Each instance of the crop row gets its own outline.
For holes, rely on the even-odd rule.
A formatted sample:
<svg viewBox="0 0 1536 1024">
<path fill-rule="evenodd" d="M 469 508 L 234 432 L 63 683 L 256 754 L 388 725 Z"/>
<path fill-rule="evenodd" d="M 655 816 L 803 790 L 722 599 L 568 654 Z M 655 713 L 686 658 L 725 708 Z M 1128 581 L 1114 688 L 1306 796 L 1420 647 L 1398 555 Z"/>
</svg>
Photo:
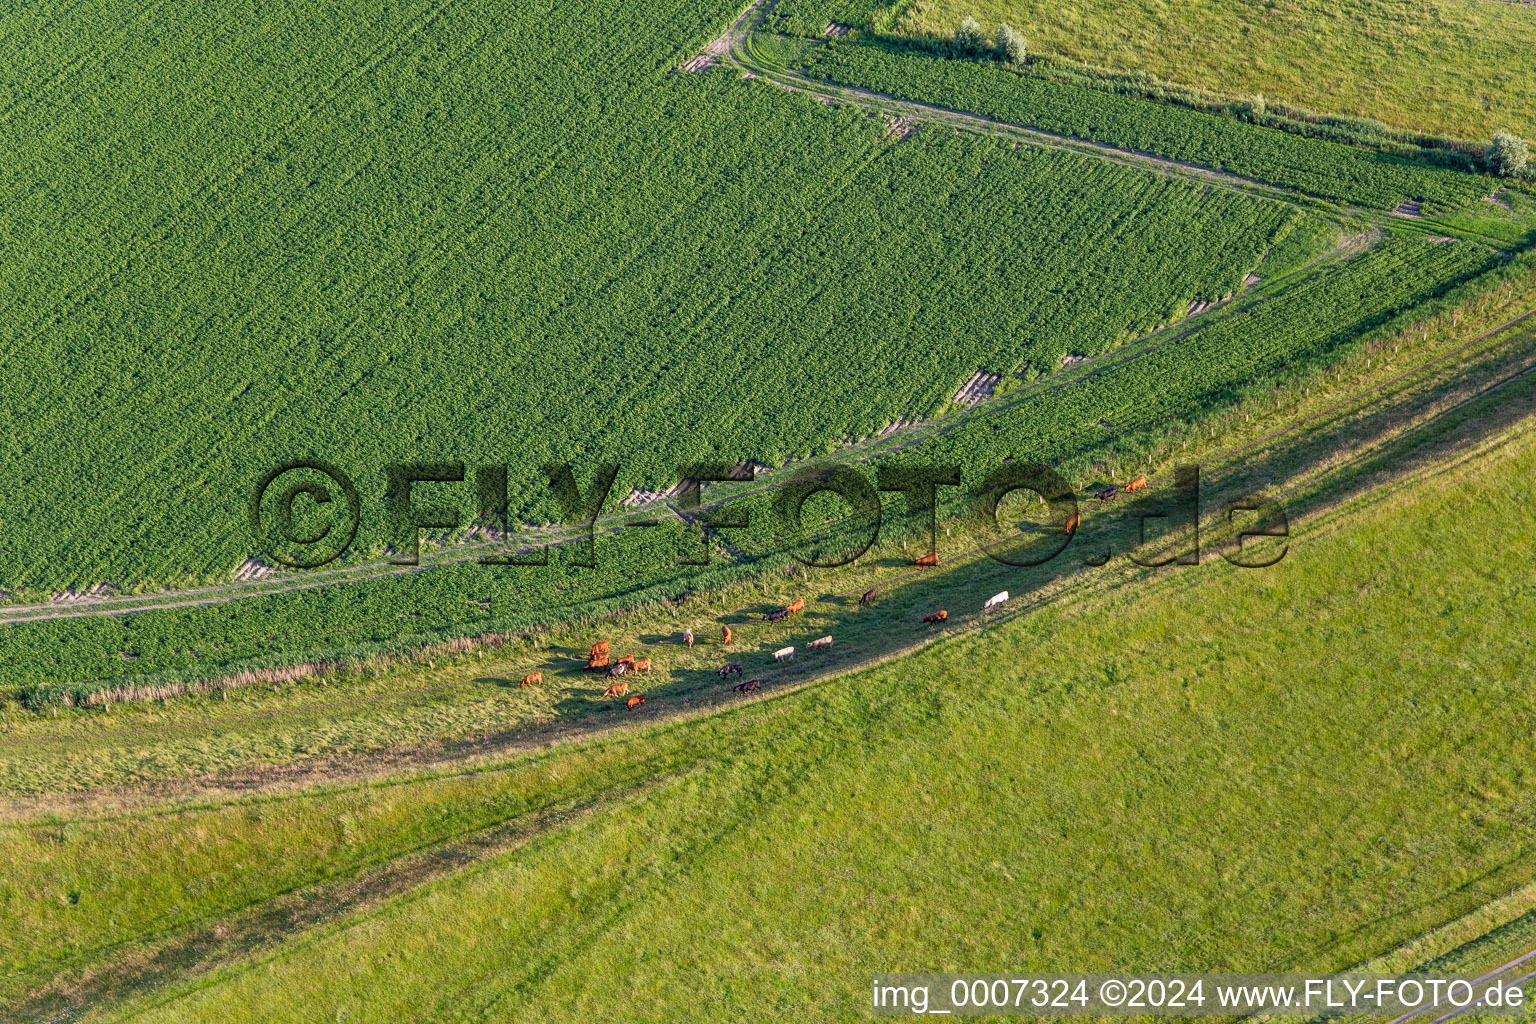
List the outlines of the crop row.
<svg viewBox="0 0 1536 1024">
<path fill-rule="evenodd" d="M 1339 202 L 1390 210 L 1411 199 L 1442 208 L 1459 206 L 1491 194 L 1497 186 L 1484 176 L 1418 162 L 1406 157 L 1296 135 L 1226 117 L 1017 73 L 998 63 L 951 59 L 918 49 L 877 42 L 838 41 L 815 50 L 804 72 L 815 79 L 863 88 L 904 99 L 925 102 L 1043 131 L 1192 163 Z"/>
</svg>

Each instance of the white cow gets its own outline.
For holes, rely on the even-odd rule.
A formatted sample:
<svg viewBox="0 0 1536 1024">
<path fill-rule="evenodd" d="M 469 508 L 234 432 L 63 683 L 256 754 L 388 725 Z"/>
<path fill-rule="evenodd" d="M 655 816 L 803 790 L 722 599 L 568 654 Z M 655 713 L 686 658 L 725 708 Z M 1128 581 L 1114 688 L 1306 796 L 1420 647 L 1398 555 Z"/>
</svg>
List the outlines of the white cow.
<svg viewBox="0 0 1536 1024">
<path fill-rule="evenodd" d="M 1010 596 L 1006 590 L 995 595 L 986 601 L 984 606 L 984 610 L 988 610 L 1009 600 Z"/>
<path fill-rule="evenodd" d="M 810 642 L 807 646 L 813 649 L 820 648 L 830 648 L 833 644 L 833 637 L 829 635 Z"/>
<path fill-rule="evenodd" d="M 795 647 L 791 646 L 777 650 L 773 656 L 777 662 L 792 660 L 795 651 Z"/>
</svg>

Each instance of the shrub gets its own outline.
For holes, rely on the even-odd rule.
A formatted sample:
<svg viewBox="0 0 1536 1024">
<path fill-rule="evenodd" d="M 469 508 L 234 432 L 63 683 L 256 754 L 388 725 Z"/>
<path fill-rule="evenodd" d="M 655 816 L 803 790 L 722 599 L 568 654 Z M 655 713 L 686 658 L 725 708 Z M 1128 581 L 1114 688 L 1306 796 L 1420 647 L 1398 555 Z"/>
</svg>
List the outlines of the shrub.
<svg viewBox="0 0 1536 1024">
<path fill-rule="evenodd" d="M 985 51 L 987 47 L 980 25 L 974 18 L 969 16 L 963 19 L 955 31 L 954 44 L 957 54 L 964 56 L 976 56 Z"/>
<path fill-rule="evenodd" d="M 1484 154 L 1484 161 L 1489 171 L 1494 174 L 1509 177 L 1518 175 L 1526 168 L 1529 158 L 1528 146 L 1525 140 L 1503 129 L 1496 131 Z"/>
<path fill-rule="evenodd" d="M 1006 23 L 999 23 L 994 39 L 994 48 L 1002 59 L 1016 66 L 1024 66 L 1027 58 L 1027 47 L 1023 34 Z"/>
</svg>

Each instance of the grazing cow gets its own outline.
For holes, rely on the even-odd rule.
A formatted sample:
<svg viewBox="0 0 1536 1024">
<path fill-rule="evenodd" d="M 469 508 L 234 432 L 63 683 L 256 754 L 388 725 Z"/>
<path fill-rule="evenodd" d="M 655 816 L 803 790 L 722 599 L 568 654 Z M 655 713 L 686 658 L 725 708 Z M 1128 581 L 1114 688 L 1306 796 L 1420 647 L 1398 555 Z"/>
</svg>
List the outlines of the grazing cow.
<svg viewBox="0 0 1536 1024">
<path fill-rule="evenodd" d="M 633 655 L 625 655 L 618 660 L 617 665 L 628 665 L 630 670 L 632 670 L 636 667 L 637 661 L 636 657 Z"/>
<path fill-rule="evenodd" d="M 648 673 L 652 667 L 652 659 L 648 657 L 636 659 L 633 663 L 633 669 L 637 674 L 643 671 Z"/>
<path fill-rule="evenodd" d="M 1095 497 L 1102 502 L 1106 502 L 1114 500 L 1118 493 L 1118 487 L 1112 485 L 1095 493 Z"/>
<path fill-rule="evenodd" d="M 610 647 L 608 641 L 600 641 L 592 645 L 586 665 L 586 670 L 594 670 L 608 667 Z"/>
<path fill-rule="evenodd" d="M 629 664 L 625 662 L 620 662 L 609 667 L 604 678 L 611 679 L 623 676 L 629 669 Z"/>
<path fill-rule="evenodd" d="M 626 702 L 626 708 L 632 710 L 645 703 L 647 694 L 637 694 L 639 695 L 629 696 Z"/>
<path fill-rule="evenodd" d="M 773 656 L 776 662 L 792 661 L 795 651 L 795 647 L 789 646 L 778 650 L 774 652 Z"/>
<path fill-rule="evenodd" d="M 761 687 L 761 680 L 757 679 L 752 679 L 736 685 L 732 691 L 745 693 L 754 691 Z"/>
<path fill-rule="evenodd" d="M 807 646 L 811 649 L 830 649 L 833 645 L 833 637 L 829 635 L 810 642 Z"/>
<path fill-rule="evenodd" d="M 723 678 L 734 672 L 739 675 L 743 672 L 741 664 L 733 663 L 726 665 L 717 671 L 718 675 Z"/>
<path fill-rule="evenodd" d="M 786 609 L 778 609 L 765 614 L 762 618 L 763 622 L 775 622 L 784 619 L 790 614 Z"/>
<path fill-rule="evenodd" d="M 1144 476 L 1140 476 L 1135 479 L 1126 485 L 1125 490 L 1129 493 L 1133 493 L 1139 491 L 1147 486 L 1147 478 Z"/>
<path fill-rule="evenodd" d="M 691 630 L 685 630 L 684 637 L 684 641 L 687 647 L 691 649 L 694 644 L 694 635 Z"/>
<path fill-rule="evenodd" d="M 938 563 L 938 557 L 937 553 L 931 553 L 919 557 L 913 560 L 914 565 L 921 568 L 937 567 Z"/>
<path fill-rule="evenodd" d="M 784 612 L 788 615 L 793 615 L 797 614 L 803 610 L 806 602 L 802 599 L 798 599 L 786 607 Z"/>
<path fill-rule="evenodd" d="M 990 609 L 995 606 L 1007 602 L 1010 598 L 1008 591 L 1002 591 L 987 600 L 984 605 L 984 610 Z"/>
<path fill-rule="evenodd" d="M 601 693 L 603 697 L 627 695 L 628 691 L 628 683 L 624 681 L 620 681 L 612 684 Z"/>
<path fill-rule="evenodd" d="M 923 617 L 923 622 L 927 624 L 936 624 L 941 623 L 947 620 L 947 610 L 940 610 L 939 612 Z"/>
<path fill-rule="evenodd" d="M 1064 527 L 1064 531 L 1070 534 L 1076 531 L 1080 524 L 1080 514 L 1074 514 L 1066 520 Z"/>
<path fill-rule="evenodd" d="M 520 687 L 525 688 L 534 685 L 543 683 L 542 672 L 535 672 L 525 675 L 521 680 Z"/>
<path fill-rule="evenodd" d="M 730 645 L 732 638 L 732 634 L 728 625 L 722 626 L 722 645 Z"/>
<path fill-rule="evenodd" d="M 876 594 L 876 588 L 871 588 L 862 595 L 859 601 L 859 606 L 862 607 L 872 602 Z"/>
</svg>

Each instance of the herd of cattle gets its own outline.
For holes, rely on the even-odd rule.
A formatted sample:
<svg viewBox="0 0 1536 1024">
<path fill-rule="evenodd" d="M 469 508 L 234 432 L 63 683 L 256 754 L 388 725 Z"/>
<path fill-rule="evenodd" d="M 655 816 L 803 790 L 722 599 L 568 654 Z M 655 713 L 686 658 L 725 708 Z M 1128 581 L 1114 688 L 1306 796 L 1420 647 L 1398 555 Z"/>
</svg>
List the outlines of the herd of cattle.
<svg viewBox="0 0 1536 1024">
<path fill-rule="evenodd" d="M 609 641 L 598 641 L 591 646 L 584 668 L 585 672 L 602 670 L 607 687 L 601 693 L 602 697 L 626 697 L 626 708 L 633 710 L 645 704 L 648 694 L 630 694 L 626 675 L 648 672 L 652 669 L 652 658 L 625 655 L 613 662 Z M 804 611 L 807 602 L 800 598 L 784 608 L 767 613 L 760 621 L 777 622 Z M 833 636 L 827 635 L 807 643 L 808 650 L 830 651 L 834 643 Z M 748 679 L 732 687 L 734 692 L 749 693 L 762 688 L 762 679 Z M 781 664 L 793 660 L 797 647 L 787 646 L 772 652 L 775 662 Z M 723 679 L 733 674 L 740 676 L 744 672 L 741 663 L 728 663 L 717 670 L 717 675 Z M 991 609 L 1009 600 L 1009 592 L 1003 591 L 986 600 L 982 611 Z M 520 687 L 525 688 L 542 684 L 543 672 L 532 672 L 522 677 Z M 923 617 L 923 623 L 931 625 L 947 622 L 948 610 L 941 610 Z M 876 589 L 872 588 L 861 595 L 859 607 L 870 604 L 875 599 Z M 730 626 L 722 626 L 721 646 L 730 645 L 732 638 Z M 695 640 L 692 630 L 684 632 L 683 641 L 687 647 L 692 648 Z"/>
<path fill-rule="evenodd" d="M 623 676 L 651 671 L 652 659 L 626 655 L 612 662 L 609 641 L 600 641 L 592 645 L 585 666 L 586 671 L 602 670 L 608 685 L 602 692 L 603 697 L 626 696 L 626 707 L 632 710 L 645 704 L 647 694 L 629 695 L 629 683 Z M 764 614 L 760 621 L 770 623 L 781 621 L 802 612 L 807 604 L 802 598 L 784 607 Z M 793 660 L 796 648 L 788 645 L 773 652 L 775 663 L 781 664 Z M 937 552 L 916 557 L 913 562 L 918 568 L 931 568 L 939 565 Z M 1002 591 L 987 600 L 981 610 L 988 611 L 1010 600 L 1009 591 Z M 735 692 L 747 693 L 760 689 L 763 680 L 751 679 L 739 683 L 731 689 Z M 948 618 L 948 610 L 942 609 L 923 617 L 922 622 L 929 625 L 943 624 Z M 808 643 L 808 649 L 827 651 L 833 646 L 833 636 L 827 635 Z M 723 679 L 732 674 L 741 675 L 744 669 L 740 663 L 728 663 L 716 672 Z M 543 672 L 532 672 L 521 678 L 520 687 L 543 684 Z M 1121 489 L 1111 486 L 1095 493 L 1095 497 L 1102 502 L 1113 501 Z M 1125 485 L 1124 490 L 1132 494 L 1147 486 L 1146 476 L 1140 476 Z M 875 600 L 876 588 L 870 588 L 861 595 L 858 605 L 864 607 Z M 1065 521 L 1065 532 L 1072 533 L 1080 524 L 1080 515 L 1074 514 Z M 733 635 L 729 625 L 722 625 L 721 646 L 731 645 Z M 683 642 L 691 649 L 696 638 L 690 629 L 683 634 Z"/>
</svg>

